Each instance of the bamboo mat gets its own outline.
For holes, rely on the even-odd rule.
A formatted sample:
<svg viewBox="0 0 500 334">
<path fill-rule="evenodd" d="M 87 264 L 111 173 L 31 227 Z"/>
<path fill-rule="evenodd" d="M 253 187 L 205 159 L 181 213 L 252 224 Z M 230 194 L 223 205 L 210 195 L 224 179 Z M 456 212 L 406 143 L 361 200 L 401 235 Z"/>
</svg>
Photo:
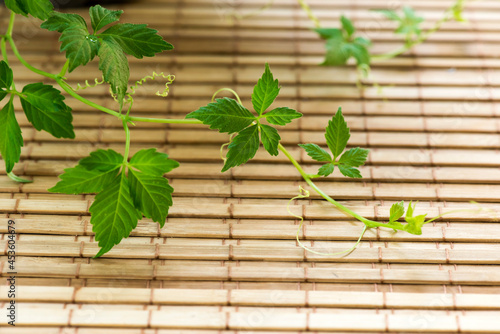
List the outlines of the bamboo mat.
<svg viewBox="0 0 500 334">
<path fill-rule="evenodd" d="M 5 174 L 5 166 L 0 163 L 0 274 L 6 277 L 7 221 L 15 219 L 17 232 L 17 327 L 7 327 L 3 310 L 0 333 L 94 334 L 229 333 L 500 333 L 500 103 L 500 33 L 498 1 L 474 1 L 466 11 L 467 24 L 447 23 L 426 42 L 394 60 L 375 63 L 364 90 L 357 89 L 354 63 L 344 67 L 320 67 L 324 45 L 309 29 L 312 24 L 294 0 L 275 0 L 273 7 L 258 15 L 234 22 L 226 18 L 234 9 L 244 15 L 266 4 L 267 0 L 241 1 L 211 0 L 142 0 L 119 7 L 125 10 L 122 21 L 149 24 L 177 48 L 152 59 L 131 59 L 131 82 L 155 71 L 175 74 L 176 79 L 166 100 L 153 96 L 163 86 L 157 82 L 139 90 L 133 112 L 142 116 L 178 118 L 209 102 L 213 92 L 222 87 L 234 88 L 248 105 L 253 86 L 268 62 L 283 87 L 278 101 L 305 114 L 281 131 L 282 142 L 296 159 L 311 173 L 319 167 L 295 144 L 312 142 L 325 146 L 323 132 L 328 120 L 341 105 L 352 132 L 350 145 L 371 149 L 362 180 L 349 180 L 335 174 L 317 183 L 325 192 L 367 218 L 387 221 L 390 206 L 397 201 L 418 200 L 417 213 L 429 213 L 429 218 L 454 209 L 477 208 L 470 201 L 478 202 L 483 211 L 458 211 L 424 227 L 422 236 L 377 229 L 368 230 L 357 250 L 347 256 L 321 256 L 304 251 L 294 241 L 299 223 L 285 210 L 288 200 L 297 195 L 301 177 L 283 155 L 272 157 L 260 150 L 253 161 L 221 175 L 220 147 L 228 137 L 198 125 L 166 125 L 138 123 L 132 131 L 132 152 L 153 146 L 182 163 L 169 177 L 175 190 L 174 203 L 164 229 L 144 218 L 130 236 L 101 259 L 91 259 L 98 249 L 92 233 L 88 210 L 94 195 L 73 196 L 47 193 L 63 170 L 98 148 L 111 148 L 123 153 L 124 136 L 119 121 L 68 99 L 74 113 L 76 140 L 58 140 L 29 126 L 18 103 L 15 108 L 25 139 L 21 160 L 13 172 L 34 180 L 32 184 L 15 184 Z M 299 234 L 305 245 L 315 250 L 333 252 L 349 248 L 357 239 L 363 227 L 314 195 L 310 199 L 293 201 L 292 211 L 306 218 Z M 373 53 L 383 53 L 397 48 L 402 42 L 391 33 L 395 26 L 369 10 L 388 7 L 386 0 L 308 1 L 325 26 L 337 26 L 341 13 L 349 17 L 374 42 Z M 17 41 L 24 58 L 40 69 L 56 72 L 64 62 L 56 34 L 35 29 L 38 23 L 21 17 L 16 21 Z M 428 20 L 422 26 L 430 28 L 453 0 L 413 1 L 406 1 Z M 83 96 L 111 108 L 116 108 L 105 86 L 80 91 Z M 96 61 L 68 76 L 71 86 L 99 76 Z M 11 57 L 17 86 L 41 80 Z M 6 279 L 1 279 L 0 306 L 4 311 L 8 304 Z M 8 20 L 1 12 L 2 28 Z"/>
</svg>

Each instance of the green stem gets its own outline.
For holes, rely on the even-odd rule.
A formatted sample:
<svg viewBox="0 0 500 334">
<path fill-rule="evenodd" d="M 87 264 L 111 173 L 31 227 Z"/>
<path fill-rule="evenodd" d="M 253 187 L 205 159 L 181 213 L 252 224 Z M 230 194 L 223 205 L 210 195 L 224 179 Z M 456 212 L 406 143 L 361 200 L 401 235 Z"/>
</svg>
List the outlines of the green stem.
<svg viewBox="0 0 500 334">
<path fill-rule="evenodd" d="M 298 0 L 298 2 L 303 10 L 305 11 L 309 19 L 314 23 L 316 29 L 317 28 L 321 28 L 321 24 L 319 20 L 314 14 L 305 0 Z"/>
<path fill-rule="evenodd" d="M 58 75 L 61 78 L 63 78 L 67 72 L 69 65 L 69 60 L 66 60 L 66 61 L 63 67 Z"/>
<path fill-rule="evenodd" d="M 33 72 L 46 77 L 56 80 L 58 79 L 57 75 L 52 74 L 38 69 L 29 64 L 28 62 L 23 59 L 18 50 L 12 38 L 12 36 L 7 36 L 9 43 L 14 54 L 19 61 L 27 68 Z"/>
<path fill-rule="evenodd" d="M 312 181 L 309 175 L 304 171 L 300 165 L 282 145 L 283 144 L 279 144 L 278 149 L 285 154 L 285 155 L 291 162 L 299 172 L 308 185 L 318 193 L 319 195 L 332 204 L 338 209 L 343 212 L 357 219 L 362 222 L 368 227 L 384 226 L 385 224 L 370 220 L 359 215 L 348 208 L 339 203 L 333 199 L 325 193 L 318 187 Z"/>
<path fill-rule="evenodd" d="M 215 98 L 218 94 L 219 93 L 223 91 L 227 91 L 230 92 L 235 95 L 236 98 L 239 104 L 242 105 L 242 104 L 241 100 L 239 96 L 233 89 L 229 88 L 222 88 L 218 90 L 213 94 L 211 101 L 214 102 Z"/>
<path fill-rule="evenodd" d="M 126 136 L 126 139 L 124 157 L 123 163 L 125 166 L 128 162 L 128 157 L 130 149 L 130 130 L 127 122 L 124 118 L 122 121 Z"/>
<path fill-rule="evenodd" d="M 160 119 L 154 118 L 134 117 L 127 118 L 131 121 L 145 122 L 156 123 L 180 124 L 202 124 L 204 123 L 200 121 L 195 119 Z"/>
<path fill-rule="evenodd" d="M 70 95 L 81 102 L 97 109 L 104 112 L 124 120 L 124 116 L 115 111 L 97 104 L 91 101 L 84 98 L 75 92 L 72 87 L 68 85 L 65 81 L 60 78 L 56 78 L 55 80 L 60 86 L 60 87 Z"/>
</svg>

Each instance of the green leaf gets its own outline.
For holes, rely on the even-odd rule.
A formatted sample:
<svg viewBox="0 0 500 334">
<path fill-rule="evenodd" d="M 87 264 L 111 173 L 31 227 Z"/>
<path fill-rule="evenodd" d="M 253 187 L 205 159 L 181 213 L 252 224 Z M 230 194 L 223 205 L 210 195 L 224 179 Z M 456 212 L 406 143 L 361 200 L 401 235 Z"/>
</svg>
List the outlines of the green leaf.
<svg viewBox="0 0 500 334">
<path fill-rule="evenodd" d="M 78 28 L 78 27 L 82 28 L 87 29 L 87 25 L 84 19 L 80 15 L 76 14 L 62 13 L 54 11 L 51 15 L 46 21 L 41 24 L 41 28 L 46 29 L 50 31 L 57 31 L 61 33 L 65 30 L 69 28 Z"/>
<path fill-rule="evenodd" d="M 352 42 L 354 43 L 347 44 L 345 45 L 345 49 L 349 54 L 351 56 L 356 60 L 358 66 L 362 65 L 366 65 L 370 64 L 370 54 L 366 47 L 366 46 Z"/>
<path fill-rule="evenodd" d="M 324 165 L 319 168 L 318 175 L 327 176 L 334 172 L 334 165 L 333 163 L 329 163 Z"/>
<path fill-rule="evenodd" d="M 278 149 L 278 145 L 281 138 L 278 133 L 278 131 L 274 128 L 270 126 L 261 124 L 261 139 L 264 147 L 269 154 L 273 156 L 277 156 L 279 154 Z"/>
<path fill-rule="evenodd" d="M 95 199 L 90 208 L 92 229 L 95 234 L 95 239 L 101 248 L 95 257 L 99 257 L 111 250 L 113 246 L 119 244 L 123 238 L 128 237 L 133 229 L 136 228 L 138 220 L 143 217 L 135 207 L 130 192 L 130 186 L 128 180 L 123 173 L 120 173 L 103 191 L 96 195 Z"/>
<path fill-rule="evenodd" d="M 94 170 L 102 172 L 106 172 L 114 170 L 119 167 L 123 164 L 124 157 L 119 153 L 111 149 L 105 150 L 99 149 L 89 154 L 91 156 L 81 159 L 78 164 L 89 170 Z"/>
<path fill-rule="evenodd" d="M 7 173 L 11 172 L 15 164 L 20 160 L 21 148 L 23 145 L 23 139 L 21 130 L 15 116 L 13 102 L 11 99 L 2 109 L 0 112 L 0 152 L 5 163 Z"/>
<path fill-rule="evenodd" d="M 266 63 L 264 73 L 254 88 L 252 96 L 252 103 L 255 110 L 261 116 L 267 108 L 272 104 L 278 95 L 280 90 L 279 84 L 277 78 L 275 81 L 269 67 L 268 63 Z"/>
<path fill-rule="evenodd" d="M 363 166 L 366 161 L 369 151 L 369 150 L 357 147 L 355 148 L 350 149 L 347 151 L 343 153 L 339 160 L 339 164 L 344 164 L 349 166 L 356 167 Z"/>
<path fill-rule="evenodd" d="M 50 0 L 5 0 L 6 7 L 15 13 L 25 16 L 31 15 L 42 20 L 47 19 L 50 15 L 54 8 Z"/>
<path fill-rule="evenodd" d="M 374 11 L 382 14 L 388 18 L 389 20 L 396 21 L 401 21 L 401 19 L 396 12 L 392 10 L 382 9 L 375 9 Z"/>
<path fill-rule="evenodd" d="M 350 166 L 339 164 L 341 165 L 338 165 L 340 171 L 344 176 L 352 178 L 362 178 L 360 171 L 356 168 Z"/>
<path fill-rule="evenodd" d="M 346 31 L 348 37 L 350 37 L 354 34 L 355 30 L 351 20 L 350 20 L 346 17 L 342 15 L 340 19 L 341 20 L 341 24 L 344 30 L 345 31 Z"/>
<path fill-rule="evenodd" d="M 145 56 L 152 57 L 157 53 L 167 50 L 173 49 L 172 45 L 163 40 L 161 36 L 157 34 L 157 30 L 147 28 L 147 24 L 117 24 L 112 26 L 98 35 L 99 37 L 116 42 L 122 49 L 126 53 L 140 59 Z"/>
<path fill-rule="evenodd" d="M 230 168 L 240 165 L 246 162 L 254 157 L 259 147 L 259 135 L 258 126 L 259 125 L 255 124 L 239 132 L 236 136 L 231 142 L 228 147 L 228 151 L 225 164 L 222 170 L 222 173 L 226 171 Z"/>
<path fill-rule="evenodd" d="M 0 88 L 9 89 L 10 89 L 13 82 L 13 74 L 12 70 L 4 60 L 0 61 Z"/>
<path fill-rule="evenodd" d="M 150 218 L 154 221 L 159 223 L 162 228 L 165 223 L 168 212 L 173 203 L 172 198 L 173 188 L 168 183 L 167 179 L 160 176 L 153 176 L 149 175 L 129 169 L 129 177 L 132 197 L 134 201 L 136 208 L 140 210 L 144 215 L 146 217 Z"/>
<path fill-rule="evenodd" d="M 334 116 L 329 122 L 326 128 L 326 132 L 325 136 L 327 144 L 334 156 L 334 160 L 342 153 L 345 148 L 350 137 L 350 132 L 345 121 L 340 107 L 337 112 Z"/>
<path fill-rule="evenodd" d="M 282 126 L 292 122 L 293 119 L 296 119 L 302 117 L 302 114 L 294 110 L 287 107 L 279 107 L 281 108 L 276 108 L 268 112 L 264 115 L 268 122 L 275 125 L 280 125 Z"/>
<path fill-rule="evenodd" d="M 98 51 L 99 61 L 99 68 L 103 73 L 103 77 L 106 82 L 110 84 L 111 90 L 116 97 L 120 105 L 122 105 L 127 90 L 128 82 L 130 75 L 128 61 L 118 44 L 113 39 L 102 39 L 100 47 Z"/>
<path fill-rule="evenodd" d="M 61 42 L 60 52 L 66 52 L 66 57 L 69 61 L 69 72 L 71 72 L 80 65 L 83 66 L 93 59 L 98 54 L 99 48 L 99 42 L 96 36 L 90 35 L 86 27 L 76 26 L 72 26 L 63 31 L 59 39 Z"/>
<path fill-rule="evenodd" d="M 75 135 L 73 130 L 71 109 L 63 102 L 64 98 L 60 91 L 54 88 L 50 85 L 46 85 L 41 83 L 27 84 L 23 89 L 21 99 L 21 104 L 28 119 L 38 131 L 45 130 L 57 138 L 69 138 L 74 139 Z"/>
<path fill-rule="evenodd" d="M 326 40 L 332 38 L 337 38 L 339 37 L 343 39 L 342 32 L 343 31 L 337 28 L 317 28 L 313 30 L 317 33 L 318 33 L 321 38 Z"/>
<path fill-rule="evenodd" d="M 118 21 L 123 13 L 123 10 L 110 10 L 106 9 L 99 5 L 89 7 L 89 12 L 91 20 L 92 30 L 96 33 L 105 26 L 114 22 Z"/>
<path fill-rule="evenodd" d="M 185 118 L 194 118 L 200 120 L 205 124 L 210 125 L 210 129 L 216 129 L 220 132 L 226 132 L 230 134 L 241 131 L 251 124 L 256 118 L 250 111 L 238 103 L 234 99 L 226 98 L 222 98 L 215 101 L 188 114 Z"/>
<path fill-rule="evenodd" d="M 60 175 L 61 180 L 53 187 L 48 190 L 51 192 L 69 194 L 74 194 L 97 193 L 101 191 L 116 178 L 119 171 L 118 167 L 108 171 L 90 170 L 78 164 L 77 166 L 70 168 L 64 170 L 64 174 Z"/>
<path fill-rule="evenodd" d="M 307 154 L 313 159 L 320 162 L 328 161 L 332 161 L 332 158 L 330 154 L 323 149 L 317 145 L 312 143 L 310 144 L 299 144 L 299 146 L 305 149 Z"/>
<path fill-rule="evenodd" d="M 410 202 L 405 218 L 405 219 L 407 223 L 404 227 L 404 230 L 411 234 L 420 235 L 422 234 L 422 226 L 426 223 L 425 220 L 426 214 L 424 215 L 419 215 L 415 217 L 413 217 L 414 210 L 416 206 L 416 203 L 412 208 L 412 202 Z"/>
<path fill-rule="evenodd" d="M 12 172 L 8 172 L 7 174 L 10 179 L 16 182 L 21 183 L 33 183 L 33 181 L 28 179 L 22 178 L 16 175 Z"/>
<path fill-rule="evenodd" d="M 167 154 L 159 152 L 157 152 L 155 148 L 139 150 L 130 160 L 130 166 L 134 167 L 138 169 L 142 172 L 154 176 L 162 176 L 167 173 L 179 166 L 179 164 L 176 160 L 169 159 Z"/>
<path fill-rule="evenodd" d="M 395 203 L 391 206 L 390 211 L 390 217 L 389 222 L 392 223 L 396 222 L 396 221 L 404 215 L 405 210 L 404 205 L 404 201 L 400 201 L 402 202 Z"/>
</svg>

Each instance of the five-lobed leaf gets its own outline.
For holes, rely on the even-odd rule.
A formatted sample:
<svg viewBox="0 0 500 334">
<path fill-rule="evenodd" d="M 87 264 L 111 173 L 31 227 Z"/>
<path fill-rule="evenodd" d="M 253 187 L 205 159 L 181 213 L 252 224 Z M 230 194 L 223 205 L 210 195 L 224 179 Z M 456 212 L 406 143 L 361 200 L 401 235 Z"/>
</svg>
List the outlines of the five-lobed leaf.
<svg viewBox="0 0 500 334">
<path fill-rule="evenodd" d="M 134 24 L 125 23 L 121 24 L 116 24 L 110 27 L 97 35 L 104 39 L 110 39 L 117 43 L 124 52 L 137 58 L 141 59 L 145 56 L 152 57 L 157 53 L 164 51 L 173 49 L 172 45 L 163 40 L 161 36 L 157 34 L 157 30 L 148 28 L 146 24 Z"/>
<path fill-rule="evenodd" d="M 21 153 L 21 148 L 23 145 L 23 139 L 21 130 L 15 116 L 13 102 L 11 99 L 0 111 L 0 152 L 5 163 L 7 173 L 11 172 L 15 164 L 19 161 Z"/>
<path fill-rule="evenodd" d="M 154 176 L 162 176 L 167 173 L 179 166 L 178 162 L 169 158 L 167 154 L 159 152 L 154 148 L 141 150 L 134 154 L 129 163 L 132 167 L 136 168 L 142 172 Z"/>
<path fill-rule="evenodd" d="M 107 25 L 118 21 L 123 13 L 123 10 L 111 10 L 104 8 L 100 5 L 96 5 L 89 8 L 89 12 L 91 20 L 91 25 L 95 34 L 100 30 Z"/>
<path fill-rule="evenodd" d="M 142 216 L 135 206 L 131 195 L 129 182 L 126 176 L 122 172 L 110 183 L 106 187 L 103 191 L 96 195 L 94 202 L 90 207 L 92 229 L 95 234 L 95 239 L 101 248 L 95 257 L 99 257 L 106 253 L 116 245 L 120 243 L 123 238 L 127 238 L 136 226 L 138 221 Z"/>
<path fill-rule="evenodd" d="M 132 197 L 134 201 L 135 207 L 147 217 L 158 223 L 163 227 L 170 207 L 173 203 L 172 198 L 173 188 L 168 183 L 167 179 L 160 176 L 154 176 L 129 169 L 129 177 Z"/>
<path fill-rule="evenodd" d="M 281 138 L 279 135 L 277 130 L 271 126 L 262 124 L 261 127 L 261 140 L 263 144 L 264 147 L 269 154 L 273 156 L 277 156 L 279 154 L 278 149 L 279 142 Z"/>
<path fill-rule="evenodd" d="M 252 103 L 255 111 L 261 116 L 274 101 L 279 94 L 280 89 L 278 79 L 275 80 L 270 70 L 268 63 L 265 63 L 265 70 L 262 76 L 254 88 L 252 96 Z"/>
<path fill-rule="evenodd" d="M 325 136 L 327 144 L 331 151 L 333 155 L 335 160 L 344 150 L 350 137 L 350 132 L 342 114 L 341 108 L 339 108 L 337 112 L 328 123 L 326 130 Z"/>
<path fill-rule="evenodd" d="M 310 144 L 299 144 L 300 147 L 304 148 L 307 154 L 313 159 L 320 162 L 328 161 L 332 161 L 332 158 L 330 154 L 323 149 L 317 145 L 312 143 Z"/>
<path fill-rule="evenodd" d="M 54 7 L 50 0 L 5 0 L 6 7 L 15 13 L 21 15 L 26 16 L 30 15 L 39 19 L 44 20 L 48 18 L 53 11 Z"/>
<path fill-rule="evenodd" d="M 50 85 L 46 85 L 41 83 L 35 83 L 24 86 L 21 97 L 21 103 L 26 115 L 28 119 L 38 131 L 45 130 L 57 138 L 75 138 L 72 122 L 73 117 L 70 108 L 62 101 L 65 99 L 61 92 Z"/>
<path fill-rule="evenodd" d="M 226 132 L 230 134 L 241 131 L 254 122 L 256 118 L 250 111 L 233 99 L 227 98 L 221 98 L 188 114 L 185 118 L 194 118 L 200 120 L 205 124 L 210 125 L 210 129 L 216 129 L 220 132 Z"/>
<path fill-rule="evenodd" d="M 264 114 L 264 116 L 267 120 L 270 123 L 276 125 L 280 125 L 282 126 L 287 124 L 291 122 L 295 119 L 299 118 L 303 115 L 302 114 L 290 108 L 286 107 L 280 107 L 272 110 Z"/>
<path fill-rule="evenodd" d="M 259 125 L 255 124 L 239 132 L 233 139 L 227 148 L 229 149 L 226 157 L 226 161 L 223 167 L 222 172 L 224 172 L 233 167 L 238 166 L 245 163 L 254 157 L 259 147 L 259 135 L 258 126 Z"/>
</svg>

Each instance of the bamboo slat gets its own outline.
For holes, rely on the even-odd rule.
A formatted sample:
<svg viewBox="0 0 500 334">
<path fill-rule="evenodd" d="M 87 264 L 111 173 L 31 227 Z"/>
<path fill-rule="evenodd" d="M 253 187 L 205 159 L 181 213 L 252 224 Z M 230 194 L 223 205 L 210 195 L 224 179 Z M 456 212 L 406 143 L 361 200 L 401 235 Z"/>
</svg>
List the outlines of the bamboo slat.
<svg viewBox="0 0 500 334">
<path fill-rule="evenodd" d="M 179 119 L 209 102 L 214 91 L 227 86 L 239 92 L 245 106 L 251 106 L 251 93 L 267 61 L 283 87 L 273 107 L 288 106 L 305 115 L 280 131 L 282 142 L 307 173 L 315 174 L 319 166 L 296 144 L 312 142 L 327 148 L 323 130 L 340 105 L 352 132 L 349 147 L 366 147 L 371 150 L 361 180 L 347 180 L 336 170 L 331 177 L 314 180 L 321 189 L 357 213 L 382 222 L 389 220 L 390 206 L 397 201 L 419 201 L 415 215 L 428 213 L 428 218 L 454 211 L 423 228 L 422 236 L 380 228 L 367 230 L 356 250 L 348 255 L 320 255 L 305 251 L 295 240 L 297 234 L 305 246 L 319 252 L 338 252 L 352 247 L 364 225 L 350 218 L 312 192 L 310 198 L 290 202 L 290 211 L 305 218 L 303 225 L 286 210 L 289 199 L 297 195 L 303 179 L 283 154 L 272 157 L 260 149 L 252 162 L 221 174 L 220 146 L 229 140 L 228 136 L 197 125 L 138 123 L 132 129 L 131 153 L 153 146 L 182 164 L 166 176 L 175 190 L 174 203 L 164 226 L 144 218 L 128 238 L 99 260 L 92 257 L 99 251 L 88 211 L 95 194 L 69 195 L 48 193 L 62 172 L 96 149 L 113 149 L 123 154 L 125 140 L 120 121 L 64 96 L 73 110 L 76 140 L 57 139 L 32 129 L 17 99 L 13 105 L 25 139 L 21 157 L 13 172 L 35 182 L 17 185 L 6 176 L 4 163 L 0 163 L 0 277 L 9 276 L 7 222 L 16 221 L 16 301 L 18 321 L 15 329 L 0 321 L 0 333 L 134 334 L 337 333 L 500 333 L 499 181 L 500 79 L 499 1 L 488 0 L 468 2 L 465 14 L 468 23 L 448 22 L 425 42 L 395 59 L 375 62 L 362 90 L 358 88 L 354 60 L 344 67 L 319 67 L 324 55 L 324 44 L 311 29 L 312 24 L 295 0 L 275 0 L 269 9 L 241 20 L 229 20 L 230 13 L 248 14 L 269 3 L 265 0 L 237 2 L 202 0 L 150 0 L 111 6 L 125 9 L 121 22 L 147 23 L 175 46 L 175 50 L 141 60 L 129 56 L 132 83 L 156 70 L 176 75 L 166 100 L 151 95 L 165 86 L 162 81 L 150 81 L 136 95 L 132 114 L 143 117 Z M 405 41 L 391 33 L 398 25 L 369 10 L 391 6 L 384 0 L 352 0 L 347 2 L 307 0 L 325 27 L 338 27 L 341 14 L 351 18 L 358 29 L 357 35 L 372 38 L 374 54 L 393 51 Z M 23 57 L 37 68 L 57 74 L 65 60 L 56 33 L 43 30 L 32 36 L 34 20 L 16 17 L 17 44 Z M 405 0 L 400 5 L 410 5 L 424 18 L 423 31 L 433 27 L 452 0 Z M 107 84 L 78 91 L 83 97 L 115 110 Z M 17 88 L 41 79 L 8 53 Z M 72 88 L 88 79 L 100 78 L 97 61 L 66 75 Z M 9 304 L 9 285 L 0 281 L 0 309 Z M 7 26 L 8 18 L 0 7 L 0 26 Z M 73 9 L 77 13 L 88 19 L 87 9 Z"/>
</svg>

